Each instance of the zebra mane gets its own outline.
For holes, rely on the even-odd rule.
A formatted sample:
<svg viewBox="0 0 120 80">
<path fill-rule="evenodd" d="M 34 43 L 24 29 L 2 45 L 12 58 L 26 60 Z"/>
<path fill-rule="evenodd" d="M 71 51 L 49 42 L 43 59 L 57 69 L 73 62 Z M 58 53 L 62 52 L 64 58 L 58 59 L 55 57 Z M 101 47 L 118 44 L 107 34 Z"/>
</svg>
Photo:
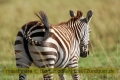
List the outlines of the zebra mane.
<svg viewBox="0 0 120 80">
<path fill-rule="evenodd" d="M 75 22 L 77 20 L 81 18 L 83 14 L 80 10 L 77 11 L 77 15 L 75 15 L 75 13 L 71 10 L 70 9 L 69 13 L 71 17 L 71 19 L 67 21 L 69 22 L 70 20 L 71 22 L 71 20 Z"/>
<path fill-rule="evenodd" d="M 82 12 L 78 10 L 77 13 L 76 17 L 79 18 L 81 18 L 83 14 Z"/>
<path fill-rule="evenodd" d="M 43 41 L 44 40 L 49 36 L 50 28 L 47 16 L 42 10 L 41 12 L 40 10 L 39 15 L 36 13 L 35 13 L 38 18 L 39 16 L 39 18 L 44 25 L 45 29 L 45 33 L 44 37 Z"/>
</svg>

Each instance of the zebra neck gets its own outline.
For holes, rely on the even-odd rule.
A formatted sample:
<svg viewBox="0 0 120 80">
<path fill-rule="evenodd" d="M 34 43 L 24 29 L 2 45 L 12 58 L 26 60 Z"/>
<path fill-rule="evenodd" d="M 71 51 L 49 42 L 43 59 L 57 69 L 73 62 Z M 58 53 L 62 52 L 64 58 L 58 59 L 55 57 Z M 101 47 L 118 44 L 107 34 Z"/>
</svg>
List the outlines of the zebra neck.
<svg viewBox="0 0 120 80">
<path fill-rule="evenodd" d="M 79 26 L 78 22 L 70 21 L 67 23 L 67 25 L 70 29 L 72 32 L 72 34 L 73 32 L 75 36 L 78 41 L 79 45 L 80 44 L 81 36 L 81 30 Z"/>
</svg>

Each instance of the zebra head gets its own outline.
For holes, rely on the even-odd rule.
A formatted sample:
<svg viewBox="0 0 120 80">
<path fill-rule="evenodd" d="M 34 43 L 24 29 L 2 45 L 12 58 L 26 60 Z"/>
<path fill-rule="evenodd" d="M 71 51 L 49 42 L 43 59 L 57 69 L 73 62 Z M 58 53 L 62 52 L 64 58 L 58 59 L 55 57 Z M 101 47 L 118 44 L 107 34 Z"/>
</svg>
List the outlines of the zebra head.
<svg viewBox="0 0 120 80">
<path fill-rule="evenodd" d="M 80 54 L 81 57 L 87 57 L 87 53 L 88 55 L 89 53 L 88 45 L 89 41 L 90 30 L 91 32 L 90 28 L 89 23 L 91 19 L 93 14 L 92 10 L 89 10 L 87 13 L 87 14 L 86 18 L 81 19 L 81 22 L 85 22 L 86 24 L 86 26 L 84 26 L 85 28 L 83 32 L 83 35 L 81 40 L 80 49 L 81 53 Z"/>
<path fill-rule="evenodd" d="M 70 16 L 78 20 L 77 21 L 75 24 L 76 25 L 78 25 L 76 26 L 80 28 L 76 28 L 77 30 L 76 35 L 77 33 L 77 37 L 80 45 L 80 57 L 83 57 L 84 58 L 85 56 L 86 58 L 89 53 L 89 51 L 88 46 L 89 42 L 90 28 L 89 23 L 91 19 L 93 14 L 92 10 L 89 10 L 87 13 L 87 14 L 86 18 L 82 17 L 82 12 L 81 11 L 77 11 L 77 15 L 75 15 L 73 11 L 70 10 Z"/>
</svg>

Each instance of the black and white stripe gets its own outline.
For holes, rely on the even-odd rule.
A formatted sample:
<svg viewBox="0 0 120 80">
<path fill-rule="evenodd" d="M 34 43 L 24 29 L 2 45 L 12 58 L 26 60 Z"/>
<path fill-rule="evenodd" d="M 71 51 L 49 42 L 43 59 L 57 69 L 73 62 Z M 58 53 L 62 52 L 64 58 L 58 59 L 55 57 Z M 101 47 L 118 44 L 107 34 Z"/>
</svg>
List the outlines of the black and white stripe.
<svg viewBox="0 0 120 80">
<path fill-rule="evenodd" d="M 90 9 L 87 13 L 87 17 L 86 18 L 82 18 L 82 13 L 81 11 L 77 11 L 77 15 L 74 14 L 73 11 L 70 11 L 71 19 L 66 22 L 63 22 L 59 24 L 55 25 L 50 25 L 48 21 L 47 17 L 45 13 L 41 11 L 40 14 L 40 16 L 36 15 L 41 19 L 41 23 L 40 21 L 33 21 L 28 23 L 24 25 L 18 33 L 15 43 L 15 47 L 16 63 L 18 68 L 26 68 L 30 67 L 32 63 L 36 63 L 34 64 L 38 67 L 46 68 L 44 67 L 53 68 L 63 68 L 67 67 L 72 68 L 78 68 L 78 61 L 80 56 L 83 57 L 87 57 L 88 52 L 89 35 L 90 29 L 89 24 L 88 24 L 92 16 L 92 12 Z M 77 74 L 73 74 L 72 76 L 74 80 L 80 80 L 80 76 Z M 52 80 L 50 79 L 53 78 L 48 75 L 44 75 L 44 80 Z M 65 80 L 63 74 L 59 74 L 61 80 Z M 26 76 L 22 74 L 19 76 L 23 78 L 20 80 L 26 80 L 24 79 Z"/>
</svg>

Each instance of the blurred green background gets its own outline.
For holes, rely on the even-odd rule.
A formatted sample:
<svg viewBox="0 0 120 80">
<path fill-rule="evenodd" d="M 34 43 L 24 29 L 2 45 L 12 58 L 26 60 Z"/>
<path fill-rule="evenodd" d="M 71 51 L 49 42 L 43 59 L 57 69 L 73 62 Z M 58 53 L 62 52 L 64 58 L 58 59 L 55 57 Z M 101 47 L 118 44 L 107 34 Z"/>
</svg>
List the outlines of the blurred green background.
<svg viewBox="0 0 120 80">
<path fill-rule="evenodd" d="M 90 23 L 91 31 L 92 29 L 90 36 L 90 45 L 89 43 L 90 54 L 87 58 L 83 59 L 84 58 L 80 58 L 79 65 L 81 67 L 87 68 L 92 67 L 107 67 L 111 68 L 112 67 L 116 67 L 120 69 L 120 62 L 119 64 L 120 58 L 120 8 L 119 10 L 120 4 L 120 0 L 0 0 L 0 70 L 1 72 L 3 68 L 8 67 L 14 67 L 15 69 L 15 61 L 14 46 L 14 42 L 18 31 L 20 30 L 21 26 L 30 21 L 39 20 L 39 19 L 34 13 L 39 12 L 37 11 L 43 10 L 47 14 L 49 21 L 49 23 L 54 24 L 58 24 L 58 23 L 66 21 L 70 19 L 69 10 L 73 10 L 76 14 L 77 10 L 81 10 L 83 12 L 83 16 L 86 17 L 86 14 L 88 10 L 92 9 L 93 11 L 93 16 Z M 82 80 L 118 80 L 120 77 L 120 73 L 119 73 L 115 75 L 93 75 L 81 75 Z M 17 75 L 7 75 L 3 75 L 0 71 L 0 80 L 15 80 L 17 79 Z M 28 80 L 34 79 L 35 80 L 40 80 L 40 76 L 38 75 L 29 75 L 29 76 Z M 69 75 L 65 76 L 69 79 Z"/>
</svg>

